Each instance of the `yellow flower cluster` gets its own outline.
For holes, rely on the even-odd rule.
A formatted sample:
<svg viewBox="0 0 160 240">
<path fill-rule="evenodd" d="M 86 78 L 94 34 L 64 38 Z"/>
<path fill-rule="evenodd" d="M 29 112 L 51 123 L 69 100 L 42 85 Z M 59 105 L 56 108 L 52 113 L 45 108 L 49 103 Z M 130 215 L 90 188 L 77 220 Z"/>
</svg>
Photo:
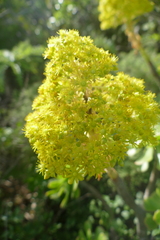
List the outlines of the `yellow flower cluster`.
<svg viewBox="0 0 160 240">
<path fill-rule="evenodd" d="M 157 123 L 159 109 L 157 104 L 153 99 L 155 95 L 144 90 L 143 80 L 132 78 L 120 72 L 115 76 L 110 74 L 111 71 L 116 70 L 116 64 L 117 58 L 106 51 L 96 47 L 90 37 L 80 37 L 78 31 L 72 30 L 59 30 L 59 36 L 50 38 L 44 56 L 50 60 L 46 66 L 46 79 L 39 89 L 39 96 L 34 100 L 33 107 L 33 112 L 28 115 L 26 119 L 25 134 L 37 155 L 39 160 L 38 164 L 38 168 L 45 178 L 61 175 L 69 179 L 69 183 L 75 180 L 83 180 L 86 175 L 100 177 L 106 168 L 112 167 L 117 163 L 122 164 L 129 145 L 140 146 L 148 144 L 155 144 L 156 142 L 153 132 L 153 126 Z"/>
<path fill-rule="evenodd" d="M 101 29 L 104 30 L 113 27 L 117 27 L 117 26 L 125 23 L 129 23 L 138 16 L 143 14 L 152 10 L 153 6 L 153 2 L 152 2 L 148 0 L 123 0 L 123 2 L 122 2 L 118 0 L 99 0 L 99 13 L 100 11 L 99 19 L 101 23 Z"/>
</svg>

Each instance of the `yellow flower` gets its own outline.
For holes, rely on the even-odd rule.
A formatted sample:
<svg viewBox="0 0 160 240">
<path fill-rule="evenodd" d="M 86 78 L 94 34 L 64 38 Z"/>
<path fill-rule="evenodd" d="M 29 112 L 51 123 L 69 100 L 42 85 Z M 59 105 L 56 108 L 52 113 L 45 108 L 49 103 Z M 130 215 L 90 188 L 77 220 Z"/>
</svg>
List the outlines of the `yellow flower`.
<svg viewBox="0 0 160 240">
<path fill-rule="evenodd" d="M 153 2 L 146 0 L 140 0 L 142 1 L 136 0 L 123 0 L 123 2 L 118 0 L 99 0 L 99 13 L 100 11 L 99 19 L 101 23 L 101 29 L 104 30 L 112 27 L 114 28 L 121 24 L 128 23 L 133 20 L 140 15 L 141 15 L 152 10 L 153 8 Z"/>
<path fill-rule="evenodd" d="M 98 177 L 102 175 L 106 168 L 112 167 L 117 163 L 121 164 L 125 156 L 128 146 L 142 146 L 148 144 L 156 144 L 156 140 L 153 133 L 153 126 L 157 123 L 159 110 L 157 103 L 154 100 L 154 94 L 144 91 L 143 80 L 132 78 L 123 73 L 119 73 L 115 76 L 109 73 L 116 69 L 116 65 L 117 57 L 102 49 L 97 48 L 89 37 L 81 37 L 77 31 L 73 30 L 68 31 L 60 30 L 57 37 L 50 38 L 44 56 L 51 60 L 47 63 L 45 72 L 46 78 L 39 90 L 39 96 L 33 101 L 33 112 L 26 117 L 25 135 L 29 140 L 38 157 L 38 168 L 45 178 L 52 177 L 59 175 L 69 179 L 69 182 L 83 180 L 86 175 Z"/>
</svg>

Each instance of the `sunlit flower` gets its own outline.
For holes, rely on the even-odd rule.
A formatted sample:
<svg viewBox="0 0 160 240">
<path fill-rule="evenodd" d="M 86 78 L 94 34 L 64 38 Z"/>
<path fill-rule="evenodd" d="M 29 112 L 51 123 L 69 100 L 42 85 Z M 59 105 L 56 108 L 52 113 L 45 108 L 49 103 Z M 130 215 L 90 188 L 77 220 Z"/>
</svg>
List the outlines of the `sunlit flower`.
<svg viewBox="0 0 160 240">
<path fill-rule="evenodd" d="M 99 13 L 100 11 L 99 19 L 101 23 L 101 29 L 104 30 L 112 27 L 116 27 L 119 25 L 126 23 L 128 23 L 133 20 L 140 15 L 141 15 L 152 10 L 153 8 L 153 2 L 152 2 L 148 0 L 140 0 L 142 1 L 136 0 L 123 0 L 123 2 L 122 2 L 118 0 L 99 0 Z"/>
<path fill-rule="evenodd" d="M 28 115 L 26 119 L 25 133 L 38 157 L 38 168 L 45 178 L 61 175 L 66 178 L 71 182 L 75 180 L 83 180 L 86 175 L 99 178 L 105 171 L 104 169 L 115 166 L 115 164 L 122 164 L 129 145 L 136 147 L 151 144 L 156 144 L 156 140 L 153 133 L 153 127 L 157 122 L 159 109 L 157 104 L 154 100 L 154 94 L 144 91 L 143 80 L 132 78 L 123 73 L 119 73 L 115 76 L 109 73 L 116 69 L 116 65 L 117 57 L 102 49 L 97 48 L 89 37 L 80 37 L 78 31 L 72 30 L 69 31 L 59 30 L 59 36 L 50 38 L 44 56 L 50 60 L 47 64 L 45 74 L 47 77 L 39 89 L 39 96 L 33 101 L 33 112 Z"/>
</svg>

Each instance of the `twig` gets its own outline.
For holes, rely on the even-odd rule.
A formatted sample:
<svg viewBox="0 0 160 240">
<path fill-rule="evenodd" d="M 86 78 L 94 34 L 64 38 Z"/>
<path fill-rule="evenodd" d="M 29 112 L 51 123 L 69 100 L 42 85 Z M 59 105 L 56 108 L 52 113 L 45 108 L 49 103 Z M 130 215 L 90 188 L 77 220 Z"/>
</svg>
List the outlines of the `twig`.
<svg viewBox="0 0 160 240">
<path fill-rule="evenodd" d="M 153 75 L 155 80 L 155 82 L 159 88 L 160 90 L 160 76 L 157 71 L 156 68 L 149 57 L 144 48 L 141 46 L 140 50 L 139 50 L 141 54 L 148 64 Z"/>
<path fill-rule="evenodd" d="M 123 179 L 119 176 L 116 170 L 112 168 L 108 169 L 106 171 L 114 184 L 115 185 L 117 190 L 119 194 L 123 199 L 128 206 L 132 209 L 133 209 L 138 220 L 137 227 L 137 233 L 139 237 L 140 240 L 147 240 L 147 229 L 145 225 L 144 220 L 146 213 L 144 209 L 139 205 L 136 204 L 134 200 L 134 199 L 129 191 L 129 190 Z"/>
<path fill-rule="evenodd" d="M 153 168 L 151 172 L 148 184 L 145 190 L 143 198 L 146 199 L 152 194 L 152 191 L 153 193 L 156 187 L 156 182 L 159 176 L 159 170 L 157 168 L 157 161 L 158 161 L 157 157 L 157 153 L 158 152 L 154 151 L 154 155 L 153 162 L 154 160 Z"/>
<path fill-rule="evenodd" d="M 90 184 L 88 182 L 82 181 L 84 182 L 80 182 L 80 185 L 87 189 L 92 195 L 101 201 L 105 210 L 109 213 L 111 218 L 112 218 L 113 214 L 113 211 L 112 210 L 102 196 L 102 194 L 95 188 Z"/>
<path fill-rule="evenodd" d="M 154 77 L 153 79 L 157 85 L 160 90 L 160 76 L 156 68 L 151 60 L 149 56 L 145 50 L 142 44 L 140 35 L 134 32 L 134 22 L 129 22 L 131 23 L 127 24 L 127 28 L 126 28 L 125 32 L 128 37 L 128 41 L 130 42 L 133 49 L 135 49 L 140 52 L 140 53 L 147 63 Z"/>
</svg>

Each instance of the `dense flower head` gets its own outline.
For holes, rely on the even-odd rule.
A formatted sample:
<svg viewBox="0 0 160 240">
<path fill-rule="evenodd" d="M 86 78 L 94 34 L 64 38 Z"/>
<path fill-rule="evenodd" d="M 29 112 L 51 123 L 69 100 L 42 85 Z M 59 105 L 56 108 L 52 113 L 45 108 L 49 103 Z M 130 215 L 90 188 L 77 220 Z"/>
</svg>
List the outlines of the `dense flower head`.
<svg viewBox="0 0 160 240">
<path fill-rule="evenodd" d="M 47 77 L 39 89 L 39 96 L 33 101 L 33 112 L 28 115 L 26 119 L 25 134 L 29 139 L 31 145 L 38 156 L 38 168 L 45 178 L 52 177 L 59 175 L 68 178 L 70 182 L 77 180 L 83 180 L 86 175 L 99 177 L 107 168 L 112 167 L 116 164 L 122 164 L 128 147 L 131 145 L 140 147 L 147 144 L 156 144 L 156 140 L 153 133 L 153 126 L 157 123 L 159 109 L 157 104 L 154 100 L 154 94 L 144 90 L 143 80 L 137 79 L 119 72 L 115 77 L 110 72 L 116 69 L 116 64 L 117 58 L 108 52 L 96 47 L 89 37 L 80 37 L 78 31 L 72 30 L 60 30 L 57 37 L 50 38 L 48 42 L 48 47 L 44 55 L 49 61 L 46 66 L 45 76 Z"/>
<path fill-rule="evenodd" d="M 104 30 L 112 27 L 116 27 L 119 25 L 126 23 L 128 23 L 140 15 L 141 15 L 152 10 L 153 6 L 153 2 L 152 2 L 148 0 L 123 0 L 123 2 L 118 0 L 99 0 L 99 13 L 100 11 L 99 19 L 101 23 L 101 29 Z"/>
</svg>

